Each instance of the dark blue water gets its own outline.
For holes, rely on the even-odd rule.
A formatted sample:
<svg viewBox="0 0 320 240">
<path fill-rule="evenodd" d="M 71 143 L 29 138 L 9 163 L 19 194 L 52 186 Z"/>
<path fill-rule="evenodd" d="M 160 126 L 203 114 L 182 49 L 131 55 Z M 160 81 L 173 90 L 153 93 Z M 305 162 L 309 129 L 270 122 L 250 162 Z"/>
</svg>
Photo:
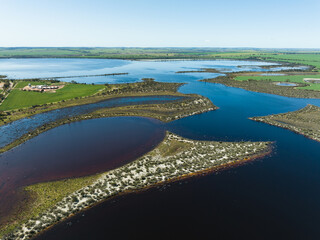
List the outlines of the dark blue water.
<svg viewBox="0 0 320 240">
<path fill-rule="evenodd" d="M 95 103 L 64 108 L 51 111 L 39 114 L 34 115 L 28 118 L 25 118 L 18 120 L 6 125 L 0 126 L 0 148 L 12 142 L 27 133 L 45 124 L 69 117 L 73 117 L 79 115 L 89 113 L 102 108 L 124 106 L 139 104 L 157 103 L 161 103 L 181 99 L 181 97 L 167 96 L 149 96 L 147 97 L 133 97 L 115 98 Z"/>
<path fill-rule="evenodd" d="M 196 81 L 202 78 L 218 76 L 199 73 L 185 74 L 174 74 L 174 71 L 198 69 L 200 64 L 196 61 L 176 62 L 134 62 L 119 67 L 122 72 L 129 72 L 129 76 L 118 76 L 111 81 L 127 82 L 138 81 L 142 77 L 153 77 L 158 81 L 187 82 L 179 90 L 184 93 L 197 93 L 210 98 L 219 108 L 218 110 L 182 119 L 166 124 L 153 125 L 161 132 L 166 129 L 190 139 L 234 141 L 244 140 L 261 141 L 274 141 L 274 152 L 269 156 L 237 168 L 177 183 L 135 194 L 119 197 L 101 204 L 70 219 L 57 225 L 37 238 L 49 240 L 54 239 L 133 239 L 180 239 L 185 238 L 190 239 L 319 239 L 320 205 L 320 143 L 306 138 L 287 130 L 248 120 L 248 117 L 259 116 L 296 110 L 310 104 L 320 106 L 320 100 L 288 98 L 274 95 L 251 92 L 218 84 L 206 83 Z M 259 69 L 259 63 L 232 61 L 203 61 L 200 67 L 217 65 L 227 71 L 254 70 Z M 56 134 L 57 139 L 63 139 L 66 134 L 81 133 L 83 127 L 82 122 L 66 125 L 63 132 L 51 130 L 49 134 Z M 99 130 L 92 135 L 83 132 L 83 142 L 100 143 Z M 68 153 L 61 153 L 60 158 L 67 160 Z M 142 120 L 136 117 L 135 124 L 139 124 Z M 112 139 L 114 135 L 104 135 L 108 139 Z M 103 123 L 109 119 L 98 119 Z M 94 120 L 89 120 L 85 123 L 94 123 Z M 239 65 L 247 65 L 240 69 Z M 52 141 L 52 147 L 57 145 Z"/>
<path fill-rule="evenodd" d="M 38 239 L 103 239 L 107 236 L 116 239 L 151 239 L 156 237 L 162 239 L 272 239 L 318 239 L 320 232 L 318 225 L 320 221 L 320 143 L 306 138 L 287 130 L 248 120 L 247 117 L 290 111 L 303 107 L 308 103 L 320 105 L 320 100 L 287 98 L 266 94 L 256 93 L 224 86 L 219 84 L 210 84 L 195 82 L 181 87 L 181 92 L 196 92 L 211 98 L 220 109 L 199 115 L 189 117 L 172 122 L 165 125 L 166 129 L 185 137 L 203 140 L 214 140 L 237 141 L 242 140 L 265 141 L 274 141 L 275 149 L 271 156 L 231 170 L 190 180 L 151 190 L 141 193 L 124 196 L 105 202 L 54 227 L 41 235 Z"/>
</svg>

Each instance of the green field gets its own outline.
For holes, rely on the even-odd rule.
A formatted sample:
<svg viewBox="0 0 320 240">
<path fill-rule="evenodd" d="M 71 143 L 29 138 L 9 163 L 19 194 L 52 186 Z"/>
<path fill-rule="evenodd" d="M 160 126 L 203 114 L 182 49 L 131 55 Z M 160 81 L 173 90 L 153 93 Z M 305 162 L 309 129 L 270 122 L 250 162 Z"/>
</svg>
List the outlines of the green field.
<svg viewBox="0 0 320 240">
<path fill-rule="evenodd" d="M 310 54 L 312 53 L 307 54 L 303 53 L 304 54 L 265 54 L 261 56 L 266 60 L 281 61 L 292 63 L 307 65 L 314 66 L 318 69 L 316 70 L 320 70 L 320 55 L 319 53 L 315 54 Z"/>
<path fill-rule="evenodd" d="M 258 52 L 250 52 L 230 53 L 226 53 L 212 54 L 210 55 L 215 58 L 242 59 L 253 59 L 268 61 L 286 62 L 291 63 L 305 65 L 313 66 L 316 67 L 316 70 L 320 71 L 320 52 L 299 53 L 291 52 L 281 52 L 271 53 L 260 51 L 262 52 L 256 51 Z"/>
<path fill-rule="evenodd" d="M 235 77 L 235 80 L 244 81 L 246 81 L 250 79 L 259 81 L 260 80 L 268 80 L 278 82 L 285 82 L 304 83 L 308 84 L 311 86 L 301 87 L 299 88 L 302 89 L 307 89 L 320 91 L 320 84 L 318 83 L 307 83 L 302 80 L 305 78 L 319 78 L 320 80 L 320 75 L 292 75 L 288 76 L 239 76 Z"/>
<path fill-rule="evenodd" d="M 34 106 L 35 105 L 39 105 L 48 103 L 57 102 L 63 100 L 74 99 L 72 98 L 88 96 L 94 94 L 106 86 L 100 85 L 96 85 L 74 84 L 68 84 L 61 89 L 57 90 L 55 93 L 45 92 L 42 93 L 38 92 L 27 91 L 23 91 L 19 89 L 13 89 L 5 101 L 0 106 L 0 111 L 3 111 L 17 109 Z M 27 82 L 19 82 L 17 85 L 18 88 L 23 87 L 29 83 Z M 32 85 L 39 83 L 37 82 L 33 82 L 32 81 Z M 39 82 L 41 84 L 43 82 Z"/>
</svg>

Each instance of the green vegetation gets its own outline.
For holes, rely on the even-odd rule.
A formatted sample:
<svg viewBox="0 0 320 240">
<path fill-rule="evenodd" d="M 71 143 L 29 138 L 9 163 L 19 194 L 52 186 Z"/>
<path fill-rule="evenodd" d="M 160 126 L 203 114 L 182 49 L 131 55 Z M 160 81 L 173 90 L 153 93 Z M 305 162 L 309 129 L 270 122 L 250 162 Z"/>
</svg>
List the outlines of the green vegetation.
<svg viewBox="0 0 320 240">
<path fill-rule="evenodd" d="M 318 72 L 320 69 L 320 53 L 318 52 L 316 53 L 288 53 L 268 54 L 263 54 L 258 57 L 264 60 L 271 61 L 289 62 L 290 63 L 314 66 Z"/>
<path fill-rule="evenodd" d="M 89 96 L 94 94 L 106 87 L 102 85 L 71 84 L 67 84 L 61 89 L 60 89 L 55 92 L 43 92 L 23 91 L 19 89 L 13 89 L 7 98 L 0 106 L 0 110 L 4 111 L 23 108 L 45 104 L 82 97 Z M 29 83 L 19 82 L 17 87 L 19 88 L 23 87 Z"/>
<path fill-rule="evenodd" d="M 214 54 L 210 56 L 217 58 L 237 59 L 258 60 L 276 62 L 285 63 L 291 63 L 297 65 L 306 65 L 314 67 L 316 72 L 320 70 L 320 51 L 318 50 L 311 51 L 295 50 L 268 50 L 270 51 L 264 50 L 258 50 L 256 51 L 236 53 L 227 53 L 229 52 L 218 54 Z"/>
<path fill-rule="evenodd" d="M 238 49 L 229 50 L 231 49 L 205 48 L 0 48 L 0 57 L 3 58 L 13 57 L 18 58 L 25 58 L 56 57 L 66 58 L 70 57 L 77 58 L 107 58 L 130 59 L 139 59 L 144 58 L 149 59 L 164 58 L 162 59 L 181 58 L 197 58 L 201 57 L 205 58 L 218 56 L 222 54 L 226 51 L 231 52 L 237 55 L 243 53 L 247 53 L 248 50 Z M 250 53 L 256 51 L 249 50 Z"/>
<path fill-rule="evenodd" d="M 295 132 L 303 135 L 312 139 L 320 142 L 320 108 L 316 106 L 312 105 L 308 105 L 304 108 L 293 112 L 272 115 L 261 117 L 255 117 L 249 118 L 255 121 L 262 122 L 272 125 L 288 129 Z"/>
<path fill-rule="evenodd" d="M 220 76 L 216 78 L 201 80 L 207 82 L 223 84 L 227 86 L 241 88 L 245 89 L 249 91 L 259 92 L 272 94 L 289 97 L 300 98 L 320 98 L 320 91 L 315 91 L 315 88 L 311 90 L 304 88 L 309 85 L 313 86 L 315 84 L 306 83 L 297 83 L 297 86 L 278 86 L 274 81 L 268 80 L 260 80 L 248 79 L 247 81 L 243 80 L 244 81 L 234 80 L 237 74 L 227 74 L 227 76 Z"/>
<path fill-rule="evenodd" d="M 318 83 L 307 83 L 302 79 L 307 78 L 319 78 L 320 80 L 320 75 L 289 75 L 287 76 L 237 76 L 234 78 L 235 80 L 244 81 L 252 80 L 261 81 L 265 81 L 284 82 L 292 82 L 297 83 L 308 84 L 308 86 L 300 87 L 297 88 L 304 89 L 315 90 L 320 91 L 320 84 Z"/>
<path fill-rule="evenodd" d="M 86 104 L 93 103 L 116 97 L 142 96 L 153 95 L 170 95 L 174 94 L 176 95 L 183 96 L 183 94 L 177 93 L 177 89 L 183 84 L 179 83 L 162 83 L 153 81 L 149 79 L 149 80 L 141 82 L 126 84 L 105 84 L 105 86 L 99 85 L 95 85 L 103 88 L 93 95 L 81 97 L 76 97 L 72 99 L 68 100 L 62 100 L 58 102 L 33 105 L 31 107 L 20 109 L 14 110 L 0 111 L 0 125 L 6 124 L 13 121 L 36 114 L 56 109 Z M 76 85 L 79 86 L 94 86 L 92 85 Z M 51 81 L 45 81 L 48 85 Z M 56 94 L 54 93 L 44 93 L 47 94 Z M 25 82 L 22 84 L 26 84 Z M 60 89 L 63 90 L 64 88 Z"/>
</svg>

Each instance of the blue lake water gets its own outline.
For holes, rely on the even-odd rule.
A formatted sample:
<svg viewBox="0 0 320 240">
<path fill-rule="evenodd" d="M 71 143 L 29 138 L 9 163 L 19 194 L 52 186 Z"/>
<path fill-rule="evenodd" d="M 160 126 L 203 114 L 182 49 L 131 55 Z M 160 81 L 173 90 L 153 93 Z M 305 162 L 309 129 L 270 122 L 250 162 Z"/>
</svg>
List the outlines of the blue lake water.
<svg viewBox="0 0 320 240">
<path fill-rule="evenodd" d="M 110 67 L 98 70 L 86 69 L 80 71 L 86 74 L 91 71 L 104 73 L 105 69 L 115 72 L 128 72 L 128 75 L 122 76 L 103 77 L 103 81 L 99 79 L 82 78 L 81 81 L 94 82 L 129 82 L 138 81 L 143 77 L 152 77 L 159 81 L 178 82 L 186 82 L 178 91 L 185 93 L 196 93 L 208 97 L 220 109 L 164 124 L 153 124 L 149 131 L 154 135 L 161 136 L 166 129 L 190 139 L 229 141 L 251 140 L 256 141 L 274 141 L 275 147 L 273 154 L 261 160 L 217 174 L 209 175 L 136 194 L 121 197 L 108 201 L 57 225 L 36 239 L 105 239 L 106 236 L 117 239 L 130 238 L 151 239 L 155 236 L 162 238 L 230 239 L 318 239 L 320 232 L 318 225 L 320 219 L 320 143 L 306 138 L 287 130 L 248 120 L 248 117 L 259 116 L 296 110 L 310 104 L 320 106 L 320 99 L 297 99 L 247 91 L 218 84 L 199 82 L 199 79 L 218 76 L 219 74 L 196 73 L 176 74 L 175 71 L 194 70 L 205 67 L 222 68 L 226 71 L 242 71 L 243 67 L 255 71 L 260 68 L 261 62 L 235 61 L 137 61 L 106 60 L 105 65 L 110 61 Z M 20 147 L 35 149 L 37 141 L 46 141 L 46 146 L 57 147 L 59 158 L 68 161 L 70 153 L 57 143 L 69 134 L 75 135 L 81 133 L 82 139 L 77 139 L 77 145 L 87 142 L 98 143 L 104 139 L 111 141 L 114 136 L 98 131 L 105 123 L 106 129 L 113 122 L 108 119 L 99 119 L 99 124 L 92 119 L 59 127 L 37 137 Z M 19 147 L 12 150 L 6 159 L 7 164 L 18 156 Z M 131 135 L 125 138 L 126 134 L 120 124 L 117 130 L 122 133 L 123 139 L 134 138 Z M 148 120 L 142 118 L 134 118 L 134 123 L 138 125 Z M 87 167 L 99 157 L 95 156 L 82 165 Z M 8 73 L 0 68 L 0 75 Z M 61 61 L 72 61 L 55 59 L 57 65 Z M 19 70 L 15 72 L 16 76 L 23 73 Z M 81 75 L 76 70 L 71 75 Z M 30 71 L 30 76 L 38 73 Z M 89 149 L 94 152 L 94 144 Z M 95 131 L 82 131 L 89 128 Z M 20 64 L 18 60 L 14 60 L 15 64 Z M 55 134 L 55 140 L 49 137 Z M 99 66 L 101 60 L 96 61 Z M 159 133 L 153 133 L 157 129 Z M 158 136 L 157 141 L 162 139 Z M 103 167 L 99 168 L 103 172 Z"/>
<path fill-rule="evenodd" d="M 69 78 L 61 79 L 64 81 L 70 81 L 74 80 L 80 83 L 117 83 L 138 81 L 142 78 L 149 77 L 155 78 L 159 81 L 171 81 L 169 80 L 181 81 L 198 79 L 206 77 L 215 76 L 215 74 L 200 73 L 174 74 L 178 71 L 187 71 L 198 70 L 201 68 L 213 68 L 220 69 L 224 71 L 243 71 L 244 69 L 237 66 L 248 65 L 249 61 L 229 61 L 225 60 L 209 61 L 193 61 L 189 60 L 177 61 L 156 61 L 152 60 L 148 61 L 109 60 L 107 59 L 0 59 L 0 74 L 6 75 L 10 78 L 31 78 L 71 76 L 92 75 L 114 73 L 128 73 L 128 75 Z M 265 71 L 265 69 L 260 68 L 261 65 L 274 65 L 269 63 L 255 62 L 250 62 L 250 65 L 245 68 L 246 70 Z"/>
<path fill-rule="evenodd" d="M 281 83 L 277 83 L 276 85 L 283 86 L 297 86 L 297 84 L 293 83 L 279 82 Z"/>
</svg>

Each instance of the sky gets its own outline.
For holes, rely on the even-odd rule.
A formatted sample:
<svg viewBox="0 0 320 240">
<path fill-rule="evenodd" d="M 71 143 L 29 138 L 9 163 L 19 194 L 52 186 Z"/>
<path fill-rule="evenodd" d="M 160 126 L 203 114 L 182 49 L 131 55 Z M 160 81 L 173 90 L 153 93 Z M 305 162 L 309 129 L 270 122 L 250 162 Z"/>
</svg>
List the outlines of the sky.
<svg viewBox="0 0 320 240">
<path fill-rule="evenodd" d="M 0 0 L 0 47 L 140 47 L 247 47 L 270 48 L 320 48 L 320 0 L 218 0 Z"/>
</svg>

